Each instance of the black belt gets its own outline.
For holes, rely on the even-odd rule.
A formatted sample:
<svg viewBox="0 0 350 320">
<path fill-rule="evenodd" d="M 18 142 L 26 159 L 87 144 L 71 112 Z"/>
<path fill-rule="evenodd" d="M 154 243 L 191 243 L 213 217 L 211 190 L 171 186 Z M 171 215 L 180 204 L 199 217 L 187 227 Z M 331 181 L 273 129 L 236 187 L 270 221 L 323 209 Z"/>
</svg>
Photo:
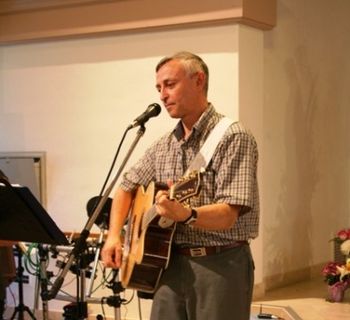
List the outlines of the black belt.
<svg viewBox="0 0 350 320">
<path fill-rule="evenodd" d="M 238 247 L 244 245 L 249 245 L 248 241 L 244 240 L 240 240 L 242 241 L 235 241 L 232 243 L 227 245 L 219 246 L 215 246 L 193 247 L 194 248 L 186 247 L 182 247 L 174 246 L 173 248 L 173 252 L 178 254 L 183 255 L 194 257 L 198 257 L 211 255 L 220 253 L 232 248 Z"/>
</svg>

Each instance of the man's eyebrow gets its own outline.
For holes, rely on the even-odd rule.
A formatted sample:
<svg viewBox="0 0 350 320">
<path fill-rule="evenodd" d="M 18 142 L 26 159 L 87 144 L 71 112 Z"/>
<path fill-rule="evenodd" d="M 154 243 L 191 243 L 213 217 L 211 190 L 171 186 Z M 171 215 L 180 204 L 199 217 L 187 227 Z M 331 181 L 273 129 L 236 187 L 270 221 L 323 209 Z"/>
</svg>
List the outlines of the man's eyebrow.
<svg viewBox="0 0 350 320">
<path fill-rule="evenodd" d="M 166 84 L 165 85 L 169 83 L 169 82 L 173 82 L 177 80 L 175 79 L 169 78 L 161 81 L 161 84 L 159 84 L 156 84 L 156 88 L 158 88 L 162 86 L 160 85 L 162 84 Z"/>
<path fill-rule="evenodd" d="M 168 84 L 169 82 L 173 82 L 178 81 L 174 78 L 168 78 L 164 80 L 163 81 L 164 84 Z"/>
</svg>

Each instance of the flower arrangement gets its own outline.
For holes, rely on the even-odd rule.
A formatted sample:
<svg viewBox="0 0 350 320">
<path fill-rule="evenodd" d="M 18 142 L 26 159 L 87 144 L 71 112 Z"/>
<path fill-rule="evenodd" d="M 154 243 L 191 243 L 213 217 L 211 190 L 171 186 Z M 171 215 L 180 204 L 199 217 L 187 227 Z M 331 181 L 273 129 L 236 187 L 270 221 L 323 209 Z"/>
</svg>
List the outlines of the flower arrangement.
<svg viewBox="0 0 350 320">
<path fill-rule="evenodd" d="M 348 258 L 344 266 L 336 262 L 330 262 L 326 264 L 322 271 L 323 276 L 325 277 L 325 281 L 328 285 L 328 296 L 327 300 L 331 302 L 339 302 L 343 301 L 344 296 L 345 292 L 350 286 L 350 258 Z"/>
<path fill-rule="evenodd" d="M 344 256 L 348 257 L 345 262 L 329 262 L 323 267 L 322 272 L 325 281 L 328 285 L 328 293 L 329 295 L 328 300 L 334 302 L 338 302 L 342 301 L 345 293 L 346 289 L 350 287 L 350 229 L 342 229 L 337 233 L 336 237 L 332 239 L 335 242 L 340 245 L 340 251 Z"/>
<path fill-rule="evenodd" d="M 325 282 L 330 286 L 340 282 L 349 282 L 350 278 L 350 258 L 348 258 L 345 265 L 335 262 L 328 262 L 324 267 L 322 270 L 322 273 L 324 277 Z"/>
</svg>

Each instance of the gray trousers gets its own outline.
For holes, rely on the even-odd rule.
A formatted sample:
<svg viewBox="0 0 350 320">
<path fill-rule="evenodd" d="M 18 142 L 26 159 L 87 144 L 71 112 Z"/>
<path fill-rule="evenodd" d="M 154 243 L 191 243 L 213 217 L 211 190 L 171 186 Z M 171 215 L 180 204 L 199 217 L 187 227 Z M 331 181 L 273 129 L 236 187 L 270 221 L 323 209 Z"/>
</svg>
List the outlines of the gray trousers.
<svg viewBox="0 0 350 320">
<path fill-rule="evenodd" d="M 239 247 L 233 248 L 218 254 L 202 257 L 192 257 L 175 254 L 172 255 L 168 268 L 164 273 L 161 279 L 160 284 L 154 296 L 150 320 L 249 320 L 250 316 L 250 309 L 254 280 L 254 265 L 249 245 L 244 245 Z"/>
</svg>

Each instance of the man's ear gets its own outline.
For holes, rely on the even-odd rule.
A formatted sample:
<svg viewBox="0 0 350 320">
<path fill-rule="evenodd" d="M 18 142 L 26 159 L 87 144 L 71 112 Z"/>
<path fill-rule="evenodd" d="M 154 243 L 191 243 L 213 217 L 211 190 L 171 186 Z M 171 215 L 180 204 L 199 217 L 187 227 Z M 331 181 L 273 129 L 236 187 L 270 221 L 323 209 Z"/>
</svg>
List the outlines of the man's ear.
<svg viewBox="0 0 350 320">
<path fill-rule="evenodd" d="M 203 89 L 205 84 L 206 76 L 204 73 L 205 72 L 197 72 L 197 80 L 196 82 L 197 86 L 201 87 Z"/>
</svg>

